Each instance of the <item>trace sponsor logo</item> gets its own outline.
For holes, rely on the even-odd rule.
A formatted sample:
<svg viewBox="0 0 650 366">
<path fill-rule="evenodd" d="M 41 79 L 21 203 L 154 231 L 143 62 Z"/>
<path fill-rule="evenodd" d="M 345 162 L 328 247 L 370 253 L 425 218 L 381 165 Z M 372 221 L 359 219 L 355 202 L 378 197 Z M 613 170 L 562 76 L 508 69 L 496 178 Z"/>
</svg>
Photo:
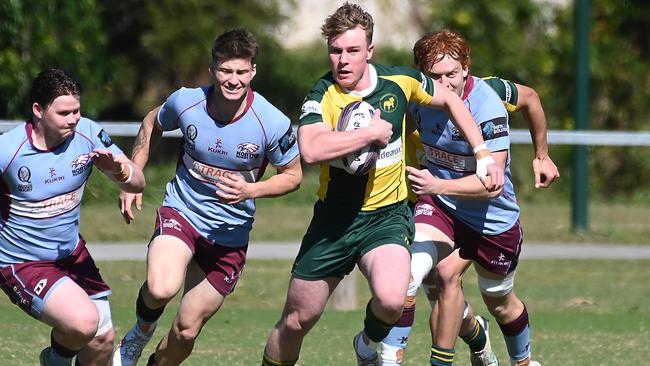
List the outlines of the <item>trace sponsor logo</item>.
<svg viewBox="0 0 650 366">
<path fill-rule="evenodd" d="M 165 228 L 172 229 L 180 232 L 181 230 L 182 232 L 182 226 L 178 221 L 174 219 L 171 219 L 165 218 L 162 223 L 162 227 Z"/>
<path fill-rule="evenodd" d="M 72 171 L 73 176 L 77 176 L 77 175 L 81 174 L 89 168 L 90 166 L 91 165 L 87 163 L 91 160 L 90 159 L 88 154 L 82 154 L 73 160 L 70 164 Z"/>
<path fill-rule="evenodd" d="M 43 201 L 38 203 L 32 210 L 32 212 L 39 212 L 45 210 L 54 210 L 68 207 L 80 201 L 77 191 L 73 191 Z"/>
<path fill-rule="evenodd" d="M 237 149 L 236 156 L 237 158 L 253 160 L 254 159 L 258 159 L 260 155 L 259 153 L 255 153 L 260 149 L 259 145 L 252 143 L 248 142 L 244 142 L 237 145 Z"/>
<path fill-rule="evenodd" d="M 434 207 L 429 204 L 420 204 L 422 205 L 417 205 L 415 209 L 414 216 L 432 216 L 434 212 Z"/>
</svg>

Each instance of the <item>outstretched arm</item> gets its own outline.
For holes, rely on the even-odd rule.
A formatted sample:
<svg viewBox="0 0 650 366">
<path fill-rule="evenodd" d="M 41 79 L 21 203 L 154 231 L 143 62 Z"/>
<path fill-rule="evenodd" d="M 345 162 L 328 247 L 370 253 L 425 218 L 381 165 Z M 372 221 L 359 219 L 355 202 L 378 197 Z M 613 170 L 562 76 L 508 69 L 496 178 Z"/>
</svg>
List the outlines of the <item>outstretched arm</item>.
<svg viewBox="0 0 650 366">
<path fill-rule="evenodd" d="M 548 188 L 560 175 L 558 169 L 548 154 L 547 133 L 547 122 L 540 98 L 534 89 L 524 85 L 519 84 L 515 84 L 519 96 L 515 111 L 522 111 L 527 122 L 533 143 L 535 153 L 535 157 L 532 163 L 536 188 Z"/>
<path fill-rule="evenodd" d="M 150 111 L 144 118 L 139 131 L 136 137 L 132 151 L 132 163 L 142 172 L 148 161 L 151 151 L 153 151 L 160 141 L 163 132 L 157 124 L 156 119 L 160 106 Z M 138 211 L 142 209 L 142 193 L 135 194 L 127 192 L 123 190 L 120 194 L 120 200 L 119 204 L 121 213 L 124 219 L 127 224 L 135 219 L 132 209 L 134 200 Z"/>
<path fill-rule="evenodd" d="M 145 184 L 145 179 L 142 170 L 134 164 L 123 154 L 117 155 L 113 155 L 110 151 L 101 149 L 95 149 L 90 155 L 93 162 L 100 170 L 118 184 L 123 191 L 134 193 L 140 193 L 144 190 Z"/>
</svg>

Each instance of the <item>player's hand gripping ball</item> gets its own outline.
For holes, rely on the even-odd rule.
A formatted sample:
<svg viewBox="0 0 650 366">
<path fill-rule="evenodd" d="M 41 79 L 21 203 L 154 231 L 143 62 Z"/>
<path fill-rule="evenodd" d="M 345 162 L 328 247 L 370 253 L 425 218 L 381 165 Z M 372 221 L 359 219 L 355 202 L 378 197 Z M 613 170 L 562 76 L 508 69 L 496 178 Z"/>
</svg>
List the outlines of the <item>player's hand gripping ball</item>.
<svg viewBox="0 0 650 366">
<path fill-rule="evenodd" d="M 339 117 L 337 124 L 337 131 L 351 131 L 362 128 L 368 127 L 372 119 L 374 112 L 374 108 L 368 103 L 364 101 L 355 101 L 350 103 L 344 108 Z M 354 175 L 364 175 L 374 168 L 378 157 L 379 147 L 375 145 L 371 144 L 359 150 L 353 152 L 343 157 L 342 161 L 345 171 Z"/>
</svg>

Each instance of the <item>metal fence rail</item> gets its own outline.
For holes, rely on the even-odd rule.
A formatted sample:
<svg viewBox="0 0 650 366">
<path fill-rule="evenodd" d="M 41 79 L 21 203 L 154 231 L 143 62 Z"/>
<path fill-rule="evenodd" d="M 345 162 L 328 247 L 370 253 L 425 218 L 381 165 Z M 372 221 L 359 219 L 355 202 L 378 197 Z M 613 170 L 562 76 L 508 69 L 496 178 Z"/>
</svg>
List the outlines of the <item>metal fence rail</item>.
<svg viewBox="0 0 650 366">
<path fill-rule="evenodd" d="M 650 146 L 650 131 L 602 131 L 548 130 L 548 143 L 556 145 L 578 145 L 601 146 Z M 136 136 L 141 122 L 118 122 L 106 121 L 98 123 L 112 136 Z M 511 129 L 511 142 L 515 144 L 531 144 L 532 141 L 528 130 L 520 129 Z M 23 122 L 22 121 L 12 120 L 0 120 L 0 132 L 3 132 Z M 165 132 L 163 136 L 168 137 L 181 137 L 180 131 L 176 130 L 177 131 Z"/>
</svg>

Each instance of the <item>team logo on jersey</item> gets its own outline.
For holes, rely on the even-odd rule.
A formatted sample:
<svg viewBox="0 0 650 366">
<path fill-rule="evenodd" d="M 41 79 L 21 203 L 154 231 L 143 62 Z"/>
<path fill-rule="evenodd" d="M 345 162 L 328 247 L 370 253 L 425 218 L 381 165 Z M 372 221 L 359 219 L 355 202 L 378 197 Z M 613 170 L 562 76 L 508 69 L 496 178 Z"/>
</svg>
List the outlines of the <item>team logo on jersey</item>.
<svg viewBox="0 0 650 366">
<path fill-rule="evenodd" d="M 192 142 L 194 142 L 198 134 L 198 132 L 196 126 L 192 124 L 190 124 L 186 129 L 186 138 Z"/>
<path fill-rule="evenodd" d="M 428 86 L 428 78 L 423 74 L 425 73 L 420 73 L 421 81 L 421 89 L 424 91 L 426 91 Z"/>
<path fill-rule="evenodd" d="M 97 136 L 101 142 L 105 147 L 108 147 L 112 145 L 113 143 L 110 137 L 106 131 L 102 129 L 98 134 Z"/>
<path fill-rule="evenodd" d="M 195 148 L 195 140 L 198 134 L 198 131 L 195 125 L 191 124 L 186 128 L 185 134 L 187 145 L 189 149 L 194 150 Z"/>
<path fill-rule="evenodd" d="M 223 150 L 222 151 L 222 147 L 223 143 L 221 139 L 217 138 L 215 141 L 214 147 L 209 147 L 206 149 L 210 152 L 226 156 L 228 155 L 228 152 Z"/>
<path fill-rule="evenodd" d="M 451 129 L 451 137 L 453 141 L 465 141 L 465 138 L 455 126 L 454 125 Z"/>
<path fill-rule="evenodd" d="M 46 280 L 48 279 L 41 279 L 36 285 L 34 288 L 34 292 L 38 295 L 40 295 L 43 290 L 46 286 L 48 281 Z"/>
<path fill-rule="evenodd" d="M 24 184 L 18 184 L 17 189 L 22 192 L 27 192 L 32 191 L 32 185 L 30 180 L 31 178 L 31 173 L 30 169 L 25 166 L 21 166 L 19 169 L 17 174 L 18 176 L 19 181 L 23 183 Z"/>
<path fill-rule="evenodd" d="M 387 113 L 391 113 L 395 111 L 397 109 L 398 105 L 398 99 L 395 94 L 389 93 L 384 95 L 380 98 L 379 106 L 382 111 Z"/>
<path fill-rule="evenodd" d="M 253 160 L 259 158 L 259 153 L 255 153 L 259 150 L 259 145 L 249 142 L 245 142 L 237 145 L 237 149 L 236 156 L 237 158 Z"/>
<path fill-rule="evenodd" d="M 165 228 L 172 229 L 178 231 L 182 231 L 182 225 L 176 220 L 172 218 L 165 218 L 162 223 L 162 227 Z"/>
<path fill-rule="evenodd" d="M 414 216 L 432 216 L 435 210 L 433 206 L 429 204 L 420 204 L 422 205 L 417 205 L 415 209 Z"/>
<path fill-rule="evenodd" d="M 482 134 L 485 140 L 489 140 L 509 135 L 508 134 L 508 128 L 506 119 L 503 116 L 498 118 L 494 119 L 481 124 L 481 128 Z"/>
<path fill-rule="evenodd" d="M 285 133 L 280 139 L 279 142 L 279 147 L 283 155 L 284 154 L 296 143 L 296 137 L 292 126 L 289 126 L 288 130 Z"/>
<path fill-rule="evenodd" d="M 72 170 L 73 177 L 83 173 L 85 171 L 90 167 L 89 160 L 90 162 L 90 158 L 88 154 L 81 154 L 70 163 Z"/>
<path fill-rule="evenodd" d="M 506 256 L 502 253 L 499 253 L 497 259 L 493 259 L 490 263 L 497 266 L 504 267 L 509 267 L 513 261 L 507 260 Z"/>
<path fill-rule="evenodd" d="M 31 176 L 31 172 L 30 169 L 25 166 L 21 166 L 18 171 L 18 177 L 20 181 L 26 183 L 30 183 Z"/>
<path fill-rule="evenodd" d="M 322 111 L 320 103 L 316 101 L 312 100 L 305 100 L 301 108 L 301 114 L 299 118 L 301 119 L 306 116 L 310 114 L 315 114 L 322 115 Z"/>
</svg>

